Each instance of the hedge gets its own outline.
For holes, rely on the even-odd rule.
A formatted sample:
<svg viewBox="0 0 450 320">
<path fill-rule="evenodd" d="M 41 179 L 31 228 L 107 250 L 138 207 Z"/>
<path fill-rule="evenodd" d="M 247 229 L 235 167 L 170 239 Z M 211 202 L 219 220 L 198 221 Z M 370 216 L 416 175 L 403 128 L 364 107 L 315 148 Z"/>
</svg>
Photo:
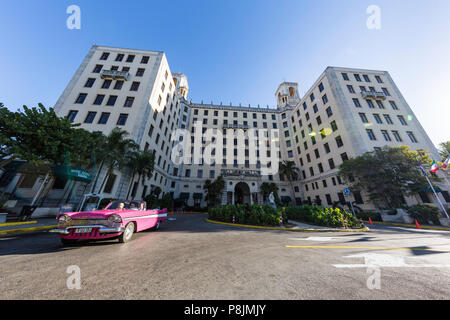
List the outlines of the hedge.
<svg viewBox="0 0 450 320">
<path fill-rule="evenodd" d="M 349 228 L 360 228 L 361 226 L 358 220 L 350 212 L 343 210 L 330 208 L 307 206 L 302 206 L 279 208 L 275 209 L 266 205 L 227 205 L 217 208 L 211 208 L 208 210 L 209 218 L 215 220 L 225 222 L 233 222 L 233 214 L 235 218 L 235 223 L 269 226 L 280 226 L 280 214 L 285 222 L 290 219 L 322 226 L 340 228 L 348 227 Z"/>
</svg>

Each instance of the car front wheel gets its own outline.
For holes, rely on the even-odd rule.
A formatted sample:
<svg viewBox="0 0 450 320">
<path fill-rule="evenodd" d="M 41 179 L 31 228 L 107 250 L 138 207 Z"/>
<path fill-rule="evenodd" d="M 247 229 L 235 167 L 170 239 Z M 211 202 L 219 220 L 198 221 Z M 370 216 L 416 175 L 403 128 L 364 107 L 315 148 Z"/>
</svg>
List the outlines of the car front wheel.
<svg viewBox="0 0 450 320">
<path fill-rule="evenodd" d="M 134 232 L 134 223 L 130 223 L 128 224 L 127 224 L 124 231 L 119 237 L 119 242 L 124 243 L 125 243 L 131 240 L 132 237 Z"/>
</svg>

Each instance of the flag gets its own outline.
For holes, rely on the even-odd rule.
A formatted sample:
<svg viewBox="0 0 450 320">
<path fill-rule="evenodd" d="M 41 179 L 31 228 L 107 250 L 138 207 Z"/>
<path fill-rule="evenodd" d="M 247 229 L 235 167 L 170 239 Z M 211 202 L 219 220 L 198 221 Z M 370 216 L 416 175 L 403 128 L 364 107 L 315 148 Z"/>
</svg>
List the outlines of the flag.
<svg viewBox="0 0 450 320">
<path fill-rule="evenodd" d="M 424 176 L 427 176 L 427 174 L 423 168 L 423 167 L 420 161 L 417 161 L 420 169 L 421 169 L 421 173 L 422 172 Z"/>
<path fill-rule="evenodd" d="M 447 169 L 450 162 L 450 154 L 443 163 L 442 165 L 442 169 L 445 170 Z"/>
<path fill-rule="evenodd" d="M 439 167 L 435 161 L 433 160 L 431 167 L 430 172 L 434 173 L 438 171 L 439 169 Z"/>
</svg>

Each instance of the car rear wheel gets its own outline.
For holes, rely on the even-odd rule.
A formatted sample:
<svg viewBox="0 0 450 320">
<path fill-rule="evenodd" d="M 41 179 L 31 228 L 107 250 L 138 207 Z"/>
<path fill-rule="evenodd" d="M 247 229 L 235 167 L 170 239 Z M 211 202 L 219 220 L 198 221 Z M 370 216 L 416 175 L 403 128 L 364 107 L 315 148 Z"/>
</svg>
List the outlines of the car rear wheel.
<svg viewBox="0 0 450 320">
<path fill-rule="evenodd" d="M 78 241 L 75 239 L 65 239 L 61 238 L 61 243 L 62 241 L 63 246 L 73 245 Z"/>
<path fill-rule="evenodd" d="M 160 221 L 158 221 L 156 225 L 151 229 L 155 231 L 159 230 L 160 226 Z"/>
<path fill-rule="evenodd" d="M 119 242 L 124 243 L 125 243 L 131 240 L 132 237 L 135 229 L 134 224 L 135 223 L 128 223 L 125 228 L 124 232 L 119 236 Z"/>
</svg>

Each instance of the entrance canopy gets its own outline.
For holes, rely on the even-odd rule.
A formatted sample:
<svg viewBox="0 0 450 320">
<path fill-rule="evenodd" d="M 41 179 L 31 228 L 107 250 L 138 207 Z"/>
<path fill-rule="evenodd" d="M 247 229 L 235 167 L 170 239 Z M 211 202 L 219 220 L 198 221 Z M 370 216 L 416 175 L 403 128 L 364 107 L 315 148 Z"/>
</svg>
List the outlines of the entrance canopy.
<svg viewBox="0 0 450 320">
<path fill-rule="evenodd" d="M 60 178 L 69 180 L 80 181 L 88 183 L 92 180 L 91 174 L 87 171 L 81 168 L 72 166 L 60 165 L 52 165 L 52 170 L 55 176 Z"/>
</svg>

